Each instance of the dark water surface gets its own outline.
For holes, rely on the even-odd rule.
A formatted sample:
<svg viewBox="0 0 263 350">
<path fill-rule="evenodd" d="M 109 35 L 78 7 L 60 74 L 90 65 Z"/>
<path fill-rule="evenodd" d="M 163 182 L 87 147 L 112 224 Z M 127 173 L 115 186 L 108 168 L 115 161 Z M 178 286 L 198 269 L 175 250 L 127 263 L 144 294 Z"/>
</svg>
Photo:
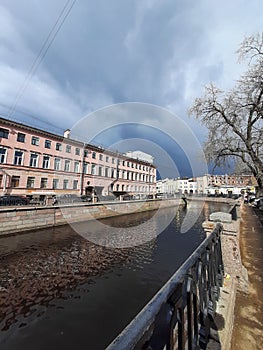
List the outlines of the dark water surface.
<svg viewBox="0 0 263 350">
<path fill-rule="evenodd" d="M 220 203 L 205 204 L 203 211 L 195 225 L 185 234 L 180 234 L 180 225 L 188 209 L 193 214 L 200 209 L 201 204 L 192 202 L 187 209 L 170 208 L 161 210 L 155 216 L 158 224 L 158 216 L 173 214 L 174 218 L 168 227 L 154 239 L 139 246 L 122 249 L 110 249 L 89 242 L 78 235 L 68 226 L 42 230 L 0 239 L 0 350 L 23 349 L 31 350 L 40 349 L 104 349 L 144 306 L 204 239 L 204 235 L 201 224 L 211 211 L 228 211 L 228 205 Z M 153 212 L 132 214 L 123 219 L 110 218 L 102 221 L 107 225 L 118 226 L 129 226 L 146 221 L 153 216 Z M 92 222 L 88 222 L 87 229 L 92 230 Z"/>
</svg>

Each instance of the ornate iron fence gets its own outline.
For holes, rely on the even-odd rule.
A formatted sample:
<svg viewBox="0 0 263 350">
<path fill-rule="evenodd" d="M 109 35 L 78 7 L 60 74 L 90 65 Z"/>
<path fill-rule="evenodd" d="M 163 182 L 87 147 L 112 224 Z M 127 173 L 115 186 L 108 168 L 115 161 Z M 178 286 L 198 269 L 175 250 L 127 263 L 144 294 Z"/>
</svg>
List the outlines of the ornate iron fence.
<svg viewBox="0 0 263 350">
<path fill-rule="evenodd" d="M 119 350 L 140 349 L 144 350 L 183 349 L 206 349 L 210 332 L 210 321 L 214 314 L 219 296 L 223 280 L 224 270 L 222 258 L 221 241 L 222 224 L 217 224 L 216 228 L 202 243 L 179 269 L 153 298 L 111 344 L 107 348 L 107 350 Z"/>
</svg>

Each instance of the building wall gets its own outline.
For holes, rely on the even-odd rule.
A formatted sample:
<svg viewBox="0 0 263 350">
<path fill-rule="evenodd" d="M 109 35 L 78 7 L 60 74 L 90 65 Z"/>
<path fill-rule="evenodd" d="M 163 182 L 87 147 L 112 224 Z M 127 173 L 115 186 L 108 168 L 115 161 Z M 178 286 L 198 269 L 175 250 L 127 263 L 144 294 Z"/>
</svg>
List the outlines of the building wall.
<svg viewBox="0 0 263 350">
<path fill-rule="evenodd" d="M 22 194 L 31 195 L 37 193 L 51 193 L 62 194 L 71 193 L 80 194 L 85 193 L 85 189 L 90 186 L 101 189 L 102 194 L 107 195 L 114 191 L 127 192 L 134 194 L 151 194 L 155 192 L 156 174 L 156 168 L 153 164 L 128 157 L 120 153 L 112 152 L 103 148 L 85 144 L 71 139 L 68 130 L 65 137 L 47 132 L 5 119 L 0 117 L 0 194 Z"/>
<path fill-rule="evenodd" d="M 157 193 L 167 194 L 169 195 L 173 195 L 177 193 L 184 193 L 193 194 L 197 193 L 197 183 L 195 179 L 181 178 L 183 179 L 177 178 L 179 179 L 169 179 L 168 178 L 157 181 Z"/>
<path fill-rule="evenodd" d="M 168 178 L 157 181 L 157 193 L 170 195 L 178 193 L 207 195 L 208 194 L 213 194 L 217 193 L 228 194 L 230 193 L 235 194 L 239 194 L 243 191 L 255 192 L 256 180 L 252 175 L 212 175 L 208 174 L 196 178 L 189 178 L 168 179 Z"/>
</svg>

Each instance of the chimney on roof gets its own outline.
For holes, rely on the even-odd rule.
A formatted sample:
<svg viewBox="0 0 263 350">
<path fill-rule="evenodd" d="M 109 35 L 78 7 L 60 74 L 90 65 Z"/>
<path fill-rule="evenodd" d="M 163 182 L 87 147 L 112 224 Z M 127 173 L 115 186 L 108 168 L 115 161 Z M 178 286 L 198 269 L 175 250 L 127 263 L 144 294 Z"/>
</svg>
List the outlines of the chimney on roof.
<svg viewBox="0 0 263 350">
<path fill-rule="evenodd" d="M 70 129 L 68 129 L 64 131 L 64 138 L 70 138 Z"/>
</svg>

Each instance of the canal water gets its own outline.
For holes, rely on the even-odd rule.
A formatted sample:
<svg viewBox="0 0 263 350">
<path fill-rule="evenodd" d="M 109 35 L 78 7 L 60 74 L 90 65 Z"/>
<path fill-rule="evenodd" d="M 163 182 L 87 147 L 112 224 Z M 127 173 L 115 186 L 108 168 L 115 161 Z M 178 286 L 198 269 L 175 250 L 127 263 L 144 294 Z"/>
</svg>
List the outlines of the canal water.
<svg viewBox="0 0 263 350">
<path fill-rule="evenodd" d="M 125 225 L 130 226 L 145 222 L 153 216 L 169 215 L 174 211 L 174 218 L 168 227 L 154 239 L 139 246 L 120 249 L 107 248 L 92 243 L 75 233 L 70 226 L 57 227 L 4 238 L 0 238 L 0 350 L 70 349 L 74 348 L 98 350 L 104 349 L 133 318 L 181 265 L 205 237 L 201 225 L 211 211 L 228 211 L 228 205 L 220 203 L 205 204 L 202 213 L 193 227 L 185 234 L 180 233 L 180 227 L 187 210 L 194 215 L 200 210 L 200 202 L 191 202 L 187 209 L 170 208 L 155 212 L 127 215 L 124 220 L 120 218 L 103 219 L 104 224 L 111 226 L 121 225 L 125 231 Z M 92 230 L 92 222 L 87 222 L 87 230 Z"/>
</svg>

